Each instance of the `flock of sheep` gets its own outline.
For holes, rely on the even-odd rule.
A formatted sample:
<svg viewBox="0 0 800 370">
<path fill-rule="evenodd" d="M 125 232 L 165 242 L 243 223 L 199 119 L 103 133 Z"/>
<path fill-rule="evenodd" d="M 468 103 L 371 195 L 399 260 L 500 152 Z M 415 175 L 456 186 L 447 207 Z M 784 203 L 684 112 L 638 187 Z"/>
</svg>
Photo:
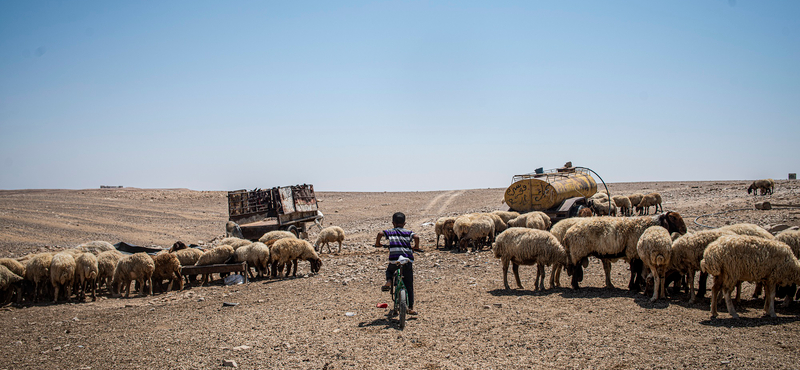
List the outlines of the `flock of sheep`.
<svg viewBox="0 0 800 370">
<path fill-rule="evenodd" d="M 635 217 L 578 217 L 565 219 L 552 225 L 549 217 L 543 212 L 520 213 L 497 211 L 489 213 L 475 213 L 438 219 L 435 226 L 437 248 L 443 235 L 445 249 L 455 246 L 461 251 L 472 245 L 473 251 L 489 245 L 502 264 L 504 288 L 508 289 L 508 266 L 512 266 L 518 288 L 523 289 L 518 272 L 519 265 L 537 265 L 534 290 L 544 290 L 545 266 L 551 266 L 550 287 L 560 286 L 560 270 L 565 267 L 574 289 L 578 289 L 590 256 L 600 259 L 604 268 L 606 288 L 613 288 L 610 277 L 611 263 L 621 259 L 629 263 L 631 274 L 628 286 L 631 290 L 653 288 L 652 303 L 665 295 L 668 280 L 675 282 L 675 291 L 685 287 L 689 292 L 691 301 L 696 301 L 695 274 L 700 271 L 699 296 L 705 293 L 707 275 L 714 276 L 711 304 L 712 318 L 717 316 L 716 308 L 720 293 L 724 296 L 731 317 L 737 317 L 731 298 L 732 289 L 745 281 L 757 283 L 755 298 L 763 287 L 765 294 L 765 313 L 775 318 L 774 297 L 785 297 L 784 305 L 789 305 L 795 298 L 796 287 L 800 282 L 800 231 L 787 229 L 775 236 L 755 224 L 737 224 L 689 234 L 681 215 L 671 211 Z M 625 208 L 637 207 L 640 213 L 647 214 L 647 207 L 660 205 L 662 197 L 654 193 L 649 195 L 635 194 L 625 198 L 631 203 Z M 614 198 L 600 193 L 588 201 L 593 214 L 598 209 L 613 210 L 612 204 L 624 209 Z"/>
<path fill-rule="evenodd" d="M 341 227 L 331 226 L 321 230 L 314 245 L 286 231 L 273 231 L 264 235 L 256 242 L 235 237 L 227 237 L 216 246 L 207 250 L 189 247 L 179 241 L 169 249 L 152 256 L 145 253 L 124 254 L 106 241 L 94 241 L 55 253 L 44 253 L 30 254 L 16 259 L 0 257 L 0 303 L 11 302 L 16 294 L 16 302 L 21 303 L 23 298 L 35 303 L 45 296 L 52 296 L 54 303 L 62 299 L 72 301 L 73 291 L 77 299 L 83 301 L 89 293 L 93 301 L 96 300 L 96 290 L 104 286 L 112 297 L 119 297 L 124 289 L 126 298 L 130 295 L 130 283 L 135 280 L 140 295 L 152 295 L 154 284 L 162 291 L 170 291 L 174 286 L 182 290 L 184 286 L 183 266 L 202 266 L 231 263 L 246 263 L 248 276 L 255 277 L 250 269 L 255 268 L 260 276 L 296 276 L 298 260 L 309 260 L 311 272 L 316 273 L 320 270 L 322 262 L 317 252 L 326 245 L 331 250 L 330 243 L 339 242 L 339 251 L 345 236 Z M 198 277 L 186 275 L 185 279 L 188 284 Z M 211 276 L 205 275 L 201 284 L 206 284 Z M 163 285 L 165 279 L 169 282 L 167 286 Z"/>
</svg>

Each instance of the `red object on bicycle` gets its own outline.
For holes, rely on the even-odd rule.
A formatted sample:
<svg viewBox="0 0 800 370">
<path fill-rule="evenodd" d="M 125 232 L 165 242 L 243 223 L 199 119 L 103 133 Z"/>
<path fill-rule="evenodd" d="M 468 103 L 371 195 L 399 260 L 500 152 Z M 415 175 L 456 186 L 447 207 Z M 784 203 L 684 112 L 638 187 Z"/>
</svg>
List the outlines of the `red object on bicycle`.
<svg viewBox="0 0 800 370">
<path fill-rule="evenodd" d="M 375 307 L 380 308 L 387 308 L 388 306 L 388 304 L 386 303 L 380 303 Z"/>
</svg>

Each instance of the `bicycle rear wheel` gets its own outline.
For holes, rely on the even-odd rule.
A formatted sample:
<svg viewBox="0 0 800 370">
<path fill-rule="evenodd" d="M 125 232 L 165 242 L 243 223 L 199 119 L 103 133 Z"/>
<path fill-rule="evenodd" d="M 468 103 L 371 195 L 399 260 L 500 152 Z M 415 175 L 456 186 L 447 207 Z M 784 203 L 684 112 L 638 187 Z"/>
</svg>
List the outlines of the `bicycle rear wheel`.
<svg viewBox="0 0 800 370">
<path fill-rule="evenodd" d="M 403 329 L 406 323 L 406 317 L 408 304 L 407 297 L 407 291 L 404 289 L 399 290 L 398 309 L 399 328 Z"/>
</svg>

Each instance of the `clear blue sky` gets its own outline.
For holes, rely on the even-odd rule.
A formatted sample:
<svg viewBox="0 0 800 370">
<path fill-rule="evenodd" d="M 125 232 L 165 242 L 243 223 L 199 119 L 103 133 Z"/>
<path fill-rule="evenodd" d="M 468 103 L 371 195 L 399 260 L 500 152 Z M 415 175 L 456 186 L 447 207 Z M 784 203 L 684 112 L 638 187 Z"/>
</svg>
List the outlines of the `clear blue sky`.
<svg viewBox="0 0 800 370">
<path fill-rule="evenodd" d="M 595 170 L 608 182 L 785 178 L 789 172 L 800 172 L 800 7 L 799 1 L 523 1 L 168 1 L 164 2 L 90 1 L 0 1 L 0 189 L 43 188 L 95 188 L 105 184 L 153 188 L 182 187 L 199 190 L 228 190 L 310 183 L 319 191 L 396 191 L 464 189 L 509 186 L 512 175 L 561 166 L 566 160 Z"/>
</svg>

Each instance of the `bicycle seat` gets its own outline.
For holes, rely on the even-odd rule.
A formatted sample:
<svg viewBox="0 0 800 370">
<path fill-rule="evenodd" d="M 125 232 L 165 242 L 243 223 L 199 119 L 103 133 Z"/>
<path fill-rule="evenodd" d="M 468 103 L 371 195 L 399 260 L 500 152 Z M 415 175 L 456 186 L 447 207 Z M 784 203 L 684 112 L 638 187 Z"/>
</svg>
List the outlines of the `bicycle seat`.
<svg viewBox="0 0 800 370">
<path fill-rule="evenodd" d="M 412 261 L 408 258 L 404 256 L 400 256 L 396 261 L 393 261 L 393 263 L 402 265 L 408 263 Z"/>
</svg>

